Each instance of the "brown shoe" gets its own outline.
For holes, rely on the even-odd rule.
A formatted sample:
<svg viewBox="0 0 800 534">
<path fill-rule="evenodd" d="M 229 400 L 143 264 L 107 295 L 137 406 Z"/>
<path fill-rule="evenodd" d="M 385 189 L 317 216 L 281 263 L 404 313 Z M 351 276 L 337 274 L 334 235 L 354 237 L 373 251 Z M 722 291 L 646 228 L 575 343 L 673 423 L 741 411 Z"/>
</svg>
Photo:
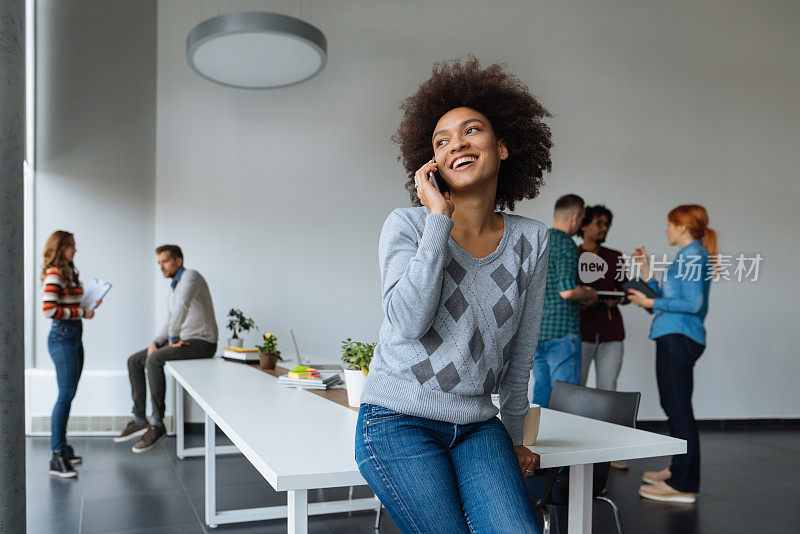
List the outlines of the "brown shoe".
<svg viewBox="0 0 800 534">
<path fill-rule="evenodd" d="M 123 442 L 143 435 L 146 431 L 149 425 L 147 421 L 143 423 L 137 423 L 133 420 L 131 420 L 123 431 L 118 436 L 114 437 L 114 442 Z"/>
<path fill-rule="evenodd" d="M 696 502 L 696 494 L 680 492 L 676 490 L 664 482 L 654 485 L 650 485 L 646 484 L 641 486 L 638 492 L 641 497 L 653 500 L 665 502 L 682 503 L 690 504 Z"/>
<path fill-rule="evenodd" d="M 147 430 L 139 441 L 131 448 L 134 453 L 143 453 L 148 451 L 155 447 L 156 445 L 166 437 L 166 427 L 149 425 Z"/>
<path fill-rule="evenodd" d="M 627 462 L 623 461 L 614 461 L 610 462 L 610 467 L 614 469 L 621 470 L 627 470 L 629 469 L 629 465 Z"/>
<path fill-rule="evenodd" d="M 644 472 L 642 476 L 642 481 L 647 484 L 656 485 L 666 481 L 671 477 L 671 472 L 669 468 L 666 468 L 662 470 L 657 472 L 653 471 Z"/>
</svg>

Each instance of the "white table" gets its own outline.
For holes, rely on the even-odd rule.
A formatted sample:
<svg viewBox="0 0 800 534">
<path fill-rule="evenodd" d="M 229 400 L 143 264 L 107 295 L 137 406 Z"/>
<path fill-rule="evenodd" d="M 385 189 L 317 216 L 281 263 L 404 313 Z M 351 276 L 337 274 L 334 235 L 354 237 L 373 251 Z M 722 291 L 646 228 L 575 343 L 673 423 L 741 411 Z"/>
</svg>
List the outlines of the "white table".
<svg viewBox="0 0 800 534">
<path fill-rule="evenodd" d="M 227 523 L 283 518 L 288 518 L 289 533 L 306 534 L 308 515 L 375 509 L 379 503 L 373 498 L 314 503 L 307 503 L 308 489 L 348 486 L 367 485 L 358 470 L 354 457 L 354 441 L 357 412 L 305 391 L 285 388 L 273 377 L 249 366 L 216 359 L 168 361 L 164 369 L 176 379 L 180 399 L 181 389 L 186 390 L 205 412 L 205 522 L 212 527 Z M 232 442 L 276 491 L 287 491 L 289 505 L 222 511 L 216 510 L 216 453 L 215 436 L 216 426 L 220 427 Z M 179 430 L 184 422 L 176 417 Z"/>
<path fill-rule="evenodd" d="M 283 388 L 274 377 L 245 365 L 215 359 L 168 361 L 165 368 L 177 381 L 178 393 L 184 388 L 205 412 L 205 457 L 206 523 L 212 527 L 225 523 L 287 517 L 289 533 L 306 534 L 308 515 L 376 509 L 375 499 L 357 499 L 335 502 L 307 503 L 308 489 L 367 484 L 359 473 L 354 457 L 354 441 L 357 412 L 306 391 Z M 538 441 L 530 449 L 540 455 L 541 468 L 570 466 L 569 511 L 569 531 L 590 534 L 592 518 L 592 463 L 686 453 L 686 441 L 550 410 L 543 408 Z M 217 424 L 276 491 L 288 491 L 288 506 L 282 506 L 217 512 L 216 507 L 215 462 L 215 431 Z M 176 417 L 179 432 L 183 425 L 182 417 Z"/>
<path fill-rule="evenodd" d="M 680 454 L 686 453 L 686 441 L 666 436 L 547 409 L 542 409 L 539 434 L 535 445 L 528 448 L 540 456 L 540 468 L 546 468 L 570 466 L 568 529 L 570 533 L 591 533 L 592 515 L 593 463 L 605 462 Z"/>
</svg>

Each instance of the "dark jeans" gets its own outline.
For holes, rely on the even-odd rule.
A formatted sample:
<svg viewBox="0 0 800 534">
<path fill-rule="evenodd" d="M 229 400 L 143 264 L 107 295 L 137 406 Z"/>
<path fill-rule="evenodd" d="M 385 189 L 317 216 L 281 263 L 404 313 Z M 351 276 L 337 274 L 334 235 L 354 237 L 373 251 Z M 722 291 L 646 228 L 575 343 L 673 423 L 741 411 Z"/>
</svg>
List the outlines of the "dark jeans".
<svg viewBox="0 0 800 534">
<path fill-rule="evenodd" d="M 176 360 L 209 358 L 213 356 L 216 350 L 216 344 L 197 339 L 190 339 L 187 346 L 173 347 L 166 345 L 154 352 L 148 358 L 147 349 L 137 352 L 128 358 L 128 368 L 133 400 L 133 413 L 135 417 L 144 419 L 146 410 L 146 398 L 147 386 L 145 374 L 146 369 L 150 387 L 153 415 L 154 420 L 163 421 L 165 408 L 166 379 L 165 381 L 164 365 L 166 361 Z"/>
<path fill-rule="evenodd" d="M 484 422 L 460 425 L 405 415 L 389 409 L 362 403 L 359 413 L 355 439 L 355 457 L 362 475 L 386 508 L 400 531 L 404 533 L 441 533 L 452 534 L 476 532 L 497 533 L 540 533 L 511 440 L 500 420 L 494 417 Z"/>
<path fill-rule="evenodd" d="M 669 334 L 656 338 L 656 373 L 661 405 L 667 416 L 671 436 L 687 441 L 687 454 L 673 456 L 670 468 L 672 476 L 666 481 L 669 486 L 681 492 L 698 493 L 700 481 L 700 452 L 698 431 L 692 408 L 693 378 L 693 366 L 706 347 L 681 334 Z"/>
<path fill-rule="evenodd" d="M 51 415 L 51 431 L 50 450 L 55 451 L 62 450 L 66 443 L 66 429 L 72 402 L 75 395 L 84 364 L 84 351 L 82 343 L 82 321 L 53 321 L 51 330 L 48 337 L 48 348 L 55 367 L 58 387 L 58 396 Z"/>
</svg>

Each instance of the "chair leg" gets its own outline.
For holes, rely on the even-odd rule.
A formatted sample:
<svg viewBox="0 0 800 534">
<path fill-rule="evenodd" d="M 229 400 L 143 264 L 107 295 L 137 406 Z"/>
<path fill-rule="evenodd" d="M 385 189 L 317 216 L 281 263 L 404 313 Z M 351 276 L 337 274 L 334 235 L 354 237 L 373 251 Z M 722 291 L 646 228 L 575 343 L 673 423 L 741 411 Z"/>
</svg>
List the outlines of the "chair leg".
<svg viewBox="0 0 800 534">
<path fill-rule="evenodd" d="M 542 534 L 551 534 L 552 530 L 551 521 L 551 516 L 549 508 L 546 505 L 541 507 L 541 510 L 543 518 L 543 530 Z"/>
<path fill-rule="evenodd" d="M 375 532 L 379 531 L 380 527 L 381 516 L 383 507 L 381 502 L 376 495 L 375 499 L 376 501 L 376 518 L 374 528 Z"/>
<path fill-rule="evenodd" d="M 622 528 L 621 521 L 618 508 L 614 501 L 608 497 L 602 496 L 597 496 L 596 499 L 606 502 L 611 507 L 616 525 L 617 534 L 622 534 Z"/>
</svg>

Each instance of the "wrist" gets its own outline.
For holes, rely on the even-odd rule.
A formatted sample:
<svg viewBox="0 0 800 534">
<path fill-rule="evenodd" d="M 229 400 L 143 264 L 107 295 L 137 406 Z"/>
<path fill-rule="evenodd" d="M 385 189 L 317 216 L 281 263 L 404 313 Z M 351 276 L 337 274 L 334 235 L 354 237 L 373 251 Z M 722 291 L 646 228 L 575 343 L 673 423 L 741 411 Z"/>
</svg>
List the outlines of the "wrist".
<svg viewBox="0 0 800 534">
<path fill-rule="evenodd" d="M 447 207 L 440 208 L 436 207 L 438 208 L 430 209 L 431 213 L 442 215 L 447 216 L 445 217 L 451 218 L 453 211 L 446 208 Z"/>
</svg>

